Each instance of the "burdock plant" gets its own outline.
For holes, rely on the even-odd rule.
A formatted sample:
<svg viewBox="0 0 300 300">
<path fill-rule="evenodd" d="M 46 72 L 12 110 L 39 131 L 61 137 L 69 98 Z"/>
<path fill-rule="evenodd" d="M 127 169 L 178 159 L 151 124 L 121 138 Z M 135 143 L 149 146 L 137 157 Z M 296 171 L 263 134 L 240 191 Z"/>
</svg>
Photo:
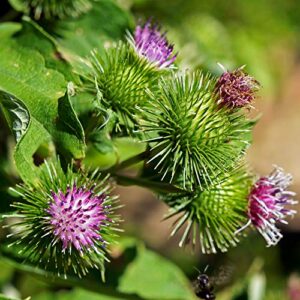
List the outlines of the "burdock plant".
<svg viewBox="0 0 300 300">
<path fill-rule="evenodd" d="M 218 178 L 218 174 L 235 167 L 235 162 L 242 156 L 250 143 L 253 122 L 247 119 L 242 111 L 233 111 L 225 107 L 220 107 L 215 91 L 217 82 L 215 77 L 198 72 L 192 73 L 182 73 L 176 73 L 170 78 L 160 80 L 157 88 L 148 93 L 151 106 L 144 108 L 144 120 L 142 124 L 142 130 L 147 134 L 150 147 L 151 156 L 148 160 L 161 175 L 162 179 L 166 178 L 170 182 L 181 183 L 183 187 L 200 186 L 211 183 Z"/>
<path fill-rule="evenodd" d="M 184 228 L 183 234 L 179 245 L 182 246 L 190 242 L 195 245 L 199 242 L 203 253 L 216 253 L 219 251 L 225 252 L 231 246 L 236 246 L 239 240 L 238 237 L 234 232 L 241 227 L 246 220 L 245 208 L 247 205 L 247 197 L 252 181 L 251 175 L 249 175 L 245 166 L 241 165 L 229 172 L 223 172 L 210 183 L 202 186 L 198 186 L 193 193 L 179 194 L 170 194 L 161 198 L 170 206 L 169 211 L 165 218 L 177 216 L 171 235 L 175 235 L 180 229 Z"/>
<path fill-rule="evenodd" d="M 146 162 L 159 174 L 161 179 L 187 191 L 184 192 L 169 193 L 160 197 L 171 208 L 166 218 L 177 216 L 171 236 L 184 227 L 180 247 L 189 242 L 195 243 L 200 240 L 202 253 L 215 253 L 219 250 L 224 252 L 231 246 L 236 246 L 239 240 L 238 233 L 250 217 L 248 224 L 252 223 L 266 239 L 268 245 L 276 244 L 281 235 L 275 225 L 277 221 L 283 222 L 283 218 L 288 215 L 293 215 L 296 211 L 286 209 L 284 205 L 296 203 L 289 198 L 294 194 L 284 191 L 290 181 L 290 176 L 285 176 L 278 168 L 270 177 L 260 179 L 251 190 L 254 178 L 241 161 L 251 141 L 251 133 L 254 122 L 247 117 L 247 110 L 254 102 L 259 85 L 255 79 L 240 68 L 231 72 L 226 70 L 219 78 L 199 72 L 174 73 L 166 78 L 161 78 L 156 88 L 148 91 L 151 105 L 143 109 L 143 117 L 141 127 L 147 138 L 149 155 Z"/>
<path fill-rule="evenodd" d="M 171 235 L 182 233 L 179 245 L 200 243 L 202 253 L 225 252 L 247 233 L 246 227 L 256 228 L 269 245 L 276 245 L 282 236 L 278 225 L 297 212 L 288 206 L 295 204 L 294 193 L 287 190 L 292 178 L 277 167 L 269 176 L 256 178 L 245 160 L 245 154 L 252 141 L 252 131 L 256 121 L 249 113 L 255 102 L 260 85 L 256 79 L 246 72 L 246 68 L 224 69 L 220 77 L 205 70 L 181 70 L 179 58 L 159 25 L 151 21 L 140 23 L 129 34 L 130 20 L 112 0 L 23 0 L 10 0 L 14 5 L 21 4 L 25 12 L 40 21 L 36 23 L 27 17 L 22 24 L 10 23 L 0 27 L 2 42 L 0 49 L 0 111 L 11 130 L 16 144 L 13 150 L 10 136 L 7 147 L 1 147 L 0 176 L 13 187 L 9 195 L 6 185 L 0 187 L 1 197 L 18 197 L 4 213 L 9 238 L 1 240 L 0 253 L 17 262 L 21 259 L 31 266 L 47 270 L 44 274 L 72 276 L 67 283 L 80 285 L 119 299 L 192 299 L 189 292 L 177 295 L 159 294 L 153 287 L 149 296 L 135 281 L 143 263 L 149 269 L 151 263 L 160 261 L 137 242 L 125 238 L 119 247 L 112 246 L 118 239 L 120 217 L 116 213 L 118 198 L 112 194 L 111 182 L 150 188 L 169 208 L 166 218 L 175 218 Z M 112 248 L 116 263 L 111 266 L 116 269 L 107 276 L 110 283 L 100 285 L 96 270 L 86 279 L 75 281 L 95 267 L 103 273 Z M 87 57 L 81 57 L 83 49 L 91 48 L 107 39 L 101 50 L 91 49 Z M 173 272 L 169 263 L 162 277 L 167 279 Z M 127 30 L 122 41 L 111 40 Z M 80 16 L 80 22 L 62 19 Z M 135 172 L 130 173 L 123 170 L 133 165 Z M 2 153 L 6 157 L 13 162 L 3 163 Z M 118 290 L 116 296 L 109 285 Z M 1 140 L 10 134 L 0 134 Z"/>
<path fill-rule="evenodd" d="M 127 42 L 121 42 L 114 46 L 108 48 L 104 57 L 97 52 L 93 52 L 91 62 L 93 69 L 92 76 L 92 80 L 95 84 L 97 95 L 101 108 L 105 110 L 109 109 L 113 111 L 117 119 L 116 127 L 116 131 L 122 131 L 126 133 L 132 133 L 132 131 L 137 129 L 138 118 L 140 117 L 139 108 L 147 106 L 149 101 L 146 89 L 155 86 L 162 73 L 171 68 L 176 57 L 173 53 L 173 46 L 169 44 L 165 34 L 161 33 L 159 27 L 148 21 L 146 24 L 137 26 L 134 32 L 134 35 L 128 34 Z"/>
<path fill-rule="evenodd" d="M 45 160 L 45 164 L 41 171 L 40 179 L 37 185 L 25 184 L 19 185 L 13 190 L 22 198 L 12 206 L 16 209 L 17 222 L 12 225 L 14 231 L 9 236 L 14 239 L 10 246 L 18 247 L 20 251 L 31 263 L 35 263 L 60 274 L 66 275 L 74 273 L 80 276 L 85 275 L 89 268 L 97 268 L 104 272 L 104 263 L 107 259 L 106 255 L 108 245 L 115 239 L 119 219 L 114 213 L 116 197 L 110 195 L 110 186 L 105 179 L 100 179 L 96 172 L 90 175 L 82 173 L 74 173 L 69 166 L 66 174 L 62 169 L 59 162 L 49 163 Z"/>
</svg>

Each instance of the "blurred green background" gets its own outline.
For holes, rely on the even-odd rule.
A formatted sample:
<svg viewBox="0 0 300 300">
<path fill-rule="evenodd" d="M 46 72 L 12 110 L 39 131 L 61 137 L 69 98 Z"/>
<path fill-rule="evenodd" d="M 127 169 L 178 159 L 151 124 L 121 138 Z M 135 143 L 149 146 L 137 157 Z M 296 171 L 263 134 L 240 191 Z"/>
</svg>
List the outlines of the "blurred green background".
<svg viewBox="0 0 300 300">
<path fill-rule="evenodd" d="M 254 171 L 260 174 L 266 174 L 271 170 L 273 163 L 278 165 L 294 175 L 293 189 L 300 194 L 300 117 L 300 0 L 235 0 L 231 1 L 221 0 L 117 0 L 118 5 L 132 12 L 136 20 L 150 18 L 159 21 L 168 32 L 168 37 L 175 45 L 175 49 L 179 54 L 178 58 L 180 69 L 207 69 L 217 74 L 221 72 L 218 62 L 230 69 L 245 65 L 247 72 L 254 76 L 262 85 L 260 95 L 255 104 L 254 116 L 261 115 L 260 121 L 255 128 L 253 144 L 248 153 L 248 159 Z M 277 247 L 266 248 L 263 240 L 257 233 L 253 233 L 238 246 L 225 254 L 213 255 L 201 255 L 199 249 L 180 249 L 176 238 L 169 239 L 170 225 L 175 220 L 161 221 L 162 217 L 167 210 L 166 206 L 157 200 L 151 192 L 137 187 L 120 187 L 116 190 L 126 207 L 121 211 L 125 220 L 123 226 L 127 234 L 136 236 L 143 240 L 148 248 L 152 249 L 175 262 L 192 281 L 198 274 L 194 267 L 202 270 L 209 264 L 207 273 L 212 277 L 221 269 L 228 269 L 227 275 L 223 274 L 226 280 L 215 285 L 219 292 L 217 299 L 249 299 L 253 300 L 268 299 L 300 299 L 300 216 L 293 219 L 288 226 L 282 227 L 284 237 Z M 80 291 L 71 291 L 67 288 L 62 289 L 52 283 L 44 282 L 35 277 L 21 273 L 5 262 L 0 262 L 0 287 L 4 293 L 23 298 L 30 296 L 34 299 L 104 299 L 106 298 Z M 3 17 L 10 8 L 6 1 L 1 0 L 0 12 Z M 105 164 L 105 157 L 99 158 L 96 153 L 90 152 L 89 159 L 94 161 L 98 159 L 100 164 Z M 6 165 L 6 161 L 1 160 L 2 153 L 6 152 L 6 145 L 0 143 L 0 163 Z M 124 146 L 129 154 L 136 150 L 135 144 L 130 151 L 125 141 Z M 0 124 L 3 129 L 0 134 L 5 135 L 5 126 L 0 119 Z M 8 178 L 0 177 L 1 182 L 9 182 Z"/>
</svg>

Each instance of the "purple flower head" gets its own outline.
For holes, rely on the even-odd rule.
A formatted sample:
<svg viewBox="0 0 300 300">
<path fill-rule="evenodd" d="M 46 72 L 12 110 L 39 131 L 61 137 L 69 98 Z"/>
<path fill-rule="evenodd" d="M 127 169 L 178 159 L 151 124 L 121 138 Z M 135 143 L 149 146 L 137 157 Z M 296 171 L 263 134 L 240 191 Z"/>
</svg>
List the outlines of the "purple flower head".
<svg viewBox="0 0 300 300">
<path fill-rule="evenodd" d="M 247 106 L 251 104 L 255 98 L 255 95 L 259 87 L 259 83 L 252 77 L 244 72 L 241 67 L 231 72 L 226 71 L 221 75 L 216 84 L 216 93 L 219 97 L 218 102 L 222 105 L 226 106 L 230 108 L 239 108 Z"/>
<path fill-rule="evenodd" d="M 115 232 L 120 231 L 118 227 L 120 219 L 115 213 L 115 204 L 119 198 L 111 195 L 112 188 L 108 180 L 109 176 L 104 177 L 96 170 L 92 172 L 74 172 L 73 165 L 69 165 L 67 169 L 63 169 L 58 158 L 44 161 L 40 168 L 39 180 L 34 184 L 24 184 L 16 186 L 16 191 L 21 195 L 23 200 L 14 204 L 21 220 L 13 223 L 17 230 L 11 234 L 12 246 L 18 245 L 19 252 L 43 269 L 51 268 L 52 271 L 56 270 L 57 274 L 67 277 L 68 275 L 85 276 L 91 268 L 97 268 L 103 273 L 105 269 L 105 263 L 109 249 L 109 245 L 115 242 L 118 236 Z"/>
<path fill-rule="evenodd" d="M 276 222 L 287 224 L 285 218 L 288 216 L 293 216 L 297 211 L 288 208 L 287 205 L 292 205 L 298 202 L 293 200 L 295 193 L 287 190 L 292 180 L 292 176 L 283 172 L 281 168 L 276 167 L 269 176 L 259 178 L 252 188 L 248 197 L 248 212 L 249 222 L 242 228 L 239 231 L 251 224 L 259 231 L 267 242 L 267 246 L 276 245 L 282 237 L 280 231 L 276 226 Z"/>
<path fill-rule="evenodd" d="M 56 240 L 61 240 L 63 247 L 63 251 L 74 246 L 78 251 L 82 252 L 83 249 L 93 247 L 96 241 L 103 241 L 100 232 L 101 226 L 105 226 L 106 221 L 109 221 L 106 214 L 106 208 L 103 204 L 106 196 L 103 194 L 99 196 L 94 195 L 92 190 L 82 188 L 78 188 L 74 184 L 72 188 L 68 187 L 66 193 L 59 191 L 56 193 L 52 192 L 53 201 L 51 203 L 47 211 L 51 216 L 49 220 L 54 236 L 56 236 Z"/>
<path fill-rule="evenodd" d="M 169 43 L 166 37 L 166 33 L 160 33 L 160 27 L 156 24 L 152 24 L 150 20 L 143 25 L 138 25 L 135 30 L 134 35 L 134 46 L 138 54 L 142 56 L 147 58 L 150 62 L 158 65 L 161 69 L 169 67 L 175 60 L 177 55 L 172 55 L 173 49 L 173 45 L 169 44 Z"/>
</svg>

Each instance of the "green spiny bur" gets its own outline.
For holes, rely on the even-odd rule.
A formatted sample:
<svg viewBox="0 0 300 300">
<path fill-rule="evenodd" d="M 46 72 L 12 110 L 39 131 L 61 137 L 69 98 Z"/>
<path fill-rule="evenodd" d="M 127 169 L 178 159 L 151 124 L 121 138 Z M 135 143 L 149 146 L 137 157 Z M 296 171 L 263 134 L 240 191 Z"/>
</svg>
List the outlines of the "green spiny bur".
<svg viewBox="0 0 300 300">
<path fill-rule="evenodd" d="M 116 131 L 132 132 L 137 127 L 138 119 L 140 116 L 140 109 L 148 105 L 149 99 L 146 89 L 154 86 L 162 72 L 153 64 L 147 61 L 147 59 L 138 55 L 129 43 L 119 43 L 117 46 L 109 48 L 106 52 L 105 56 L 101 56 L 94 51 L 92 58 L 93 74 L 95 80 L 97 95 L 100 105 L 104 109 L 111 109 L 117 117 L 116 127 Z"/>
<path fill-rule="evenodd" d="M 141 130 L 150 136 L 148 140 L 151 147 L 151 156 L 148 161 L 161 175 L 162 179 L 175 183 L 181 178 L 181 183 L 184 188 L 193 188 L 194 186 L 212 183 L 212 178 L 216 178 L 216 174 L 229 170 L 234 167 L 234 163 L 243 155 L 250 141 L 253 122 L 247 119 L 241 110 L 230 110 L 225 107 L 220 107 L 216 100 L 214 90 L 216 80 L 211 76 L 197 72 L 195 73 L 173 74 L 172 78 L 161 78 L 157 88 L 149 91 L 149 107 L 145 107 L 143 120 L 141 124 Z"/>
<path fill-rule="evenodd" d="M 219 251 L 225 252 L 231 246 L 235 246 L 239 241 L 235 233 L 247 220 L 246 212 L 248 203 L 247 198 L 252 183 L 252 179 L 243 166 L 239 166 L 238 168 L 228 173 L 223 173 L 213 180 L 211 184 L 199 187 L 192 193 L 182 194 L 171 194 L 160 198 L 170 206 L 169 212 L 166 218 L 178 215 L 171 235 L 175 235 L 180 228 L 184 227 L 183 235 L 180 242 L 181 247 L 190 240 L 194 245 L 200 240 L 201 250 L 204 253 L 215 253 Z"/>
</svg>

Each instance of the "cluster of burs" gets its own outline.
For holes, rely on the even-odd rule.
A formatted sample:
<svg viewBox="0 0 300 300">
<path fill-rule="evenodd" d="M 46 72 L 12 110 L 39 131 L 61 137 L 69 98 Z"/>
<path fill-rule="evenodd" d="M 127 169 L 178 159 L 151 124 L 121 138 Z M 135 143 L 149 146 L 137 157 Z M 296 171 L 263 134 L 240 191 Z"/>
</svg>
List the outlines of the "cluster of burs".
<svg viewBox="0 0 300 300">
<path fill-rule="evenodd" d="M 254 175 L 245 161 L 245 154 L 251 143 L 253 126 L 257 122 L 249 117 L 260 85 L 252 76 L 248 75 L 243 67 L 228 71 L 220 64 L 220 76 L 213 75 L 206 71 L 180 70 L 180 48 L 176 53 L 158 24 L 149 21 L 141 22 L 118 43 L 106 45 L 105 50 L 92 52 L 82 75 L 82 85 L 78 90 L 86 90 L 93 94 L 98 116 L 102 123 L 92 130 L 103 131 L 110 139 L 126 136 L 145 144 L 145 150 L 140 156 L 143 163 L 139 175 L 142 180 L 154 183 L 160 183 L 162 188 L 156 190 L 159 199 L 170 207 L 166 218 L 175 218 L 172 234 L 181 233 L 180 246 L 190 242 L 194 244 L 199 243 L 202 253 L 215 253 L 236 245 L 249 226 L 258 230 L 264 238 L 268 246 L 276 244 L 282 236 L 277 224 L 286 222 L 284 217 L 295 214 L 294 210 L 288 209 L 285 205 L 294 204 L 294 193 L 287 190 L 292 178 L 277 166 L 268 176 L 260 177 Z M 22 219 L 18 233 L 24 236 L 14 244 L 25 243 L 24 251 L 29 251 L 33 259 L 41 261 L 45 255 L 44 265 L 54 261 L 58 269 L 65 273 L 72 269 L 81 275 L 85 274 L 89 267 L 103 267 L 107 245 L 116 238 L 119 217 L 115 215 L 116 198 L 112 197 L 106 179 L 97 174 L 76 172 L 70 167 L 67 172 L 62 170 L 58 160 L 44 164 L 39 188 L 22 185 L 16 189 L 25 201 L 15 205 Z M 68 14 L 68 10 L 60 9 L 57 0 L 55 9 L 45 1 L 31 0 L 29 7 L 36 7 L 34 14 L 37 18 L 43 13 L 38 8 L 46 4 L 45 15 L 51 17 L 53 13 Z M 84 10 L 91 4 L 86 0 L 69 1 Z"/>
<path fill-rule="evenodd" d="M 199 239 L 202 253 L 215 253 L 219 250 L 224 251 L 238 243 L 240 234 L 250 224 L 254 225 L 265 238 L 268 245 L 275 245 L 282 236 L 275 223 L 295 211 L 285 209 L 284 205 L 293 203 L 292 193 L 285 191 L 291 180 L 291 176 L 278 167 L 269 175 L 258 179 L 250 172 L 244 157 L 247 150 L 251 143 L 252 129 L 256 122 L 248 117 L 260 84 L 240 67 L 230 72 L 220 65 L 221 75 L 217 77 L 208 72 L 183 70 L 176 66 L 177 54 L 173 54 L 173 47 L 157 24 L 150 21 L 137 25 L 133 34 L 128 34 L 126 42 L 122 42 L 108 48 L 104 56 L 94 53 L 91 62 L 98 104 L 104 112 L 110 110 L 115 117 L 110 134 L 128 135 L 147 143 L 142 177 L 170 184 L 178 189 L 158 195 L 170 208 L 167 218 L 177 216 L 172 233 L 183 232 L 180 245 L 190 242 L 196 243 Z"/>
</svg>

